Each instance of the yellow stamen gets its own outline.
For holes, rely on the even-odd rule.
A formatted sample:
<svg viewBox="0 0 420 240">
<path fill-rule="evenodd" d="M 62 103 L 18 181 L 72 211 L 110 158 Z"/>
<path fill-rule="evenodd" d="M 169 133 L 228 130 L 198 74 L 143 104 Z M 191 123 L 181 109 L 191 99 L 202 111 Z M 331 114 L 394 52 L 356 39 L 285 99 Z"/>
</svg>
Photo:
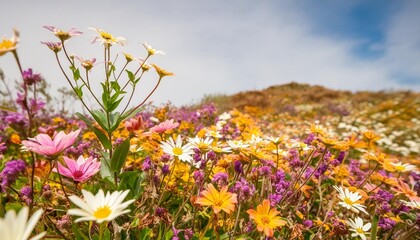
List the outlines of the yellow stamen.
<svg viewBox="0 0 420 240">
<path fill-rule="evenodd" d="M 183 154 L 183 150 L 181 148 L 177 147 L 176 147 L 174 148 L 173 149 L 173 153 L 177 156 L 182 155 Z"/>
<path fill-rule="evenodd" d="M 111 210 L 109 206 L 104 206 L 99 208 L 93 213 L 94 217 L 98 219 L 102 219 L 107 217 L 111 214 Z"/>
</svg>

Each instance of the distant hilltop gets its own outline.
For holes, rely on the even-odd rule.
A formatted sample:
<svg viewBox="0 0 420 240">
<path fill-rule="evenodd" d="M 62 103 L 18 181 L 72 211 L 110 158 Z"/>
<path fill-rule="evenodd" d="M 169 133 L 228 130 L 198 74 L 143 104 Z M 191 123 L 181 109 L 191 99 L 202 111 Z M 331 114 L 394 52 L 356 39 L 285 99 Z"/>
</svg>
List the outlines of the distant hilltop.
<svg viewBox="0 0 420 240">
<path fill-rule="evenodd" d="M 262 90 L 243 91 L 232 95 L 210 95 L 203 98 L 202 104 L 213 102 L 220 110 L 234 109 L 243 110 L 251 108 L 265 109 L 273 113 L 277 113 L 287 111 L 294 112 L 298 106 L 307 105 L 316 106 L 330 113 L 346 114 L 346 111 L 357 110 L 359 107 L 364 109 L 369 105 L 379 105 L 392 102 L 393 107 L 399 104 L 409 104 L 411 108 L 413 105 L 420 106 L 420 93 L 409 91 L 361 91 L 353 92 L 349 91 L 333 90 L 322 86 L 305 84 L 292 82 L 287 84 L 272 86 Z"/>
</svg>

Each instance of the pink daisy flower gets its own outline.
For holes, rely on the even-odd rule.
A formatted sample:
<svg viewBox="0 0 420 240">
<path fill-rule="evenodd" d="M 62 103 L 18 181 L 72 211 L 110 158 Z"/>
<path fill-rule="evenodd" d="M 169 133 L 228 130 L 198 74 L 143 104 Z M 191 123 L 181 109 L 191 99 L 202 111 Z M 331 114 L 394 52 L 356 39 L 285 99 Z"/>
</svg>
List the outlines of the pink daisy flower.
<svg viewBox="0 0 420 240">
<path fill-rule="evenodd" d="M 60 163 L 58 163 L 58 169 L 53 170 L 64 176 L 71 178 L 76 182 L 85 182 L 97 173 L 100 169 L 101 163 L 95 158 L 90 157 L 85 159 L 82 155 L 78 157 L 77 161 L 67 157 L 63 157 L 67 167 L 64 166 Z"/>
<path fill-rule="evenodd" d="M 80 132 L 80 128 L 79 130 L 70 132 L 69 134 L 66 134 L 62 131 L 55 135 L 52 139 L 49 135 L 45 134 L 39 134 L 33 138 L 29 138 L 28 140 L 22 140 L 22 146 L 23 144 L 22 150 L 27 151 L 31 151 L 45 156 L 54 157 L 63 151 L 74 143 L 77 137 Z"/>
</svg>

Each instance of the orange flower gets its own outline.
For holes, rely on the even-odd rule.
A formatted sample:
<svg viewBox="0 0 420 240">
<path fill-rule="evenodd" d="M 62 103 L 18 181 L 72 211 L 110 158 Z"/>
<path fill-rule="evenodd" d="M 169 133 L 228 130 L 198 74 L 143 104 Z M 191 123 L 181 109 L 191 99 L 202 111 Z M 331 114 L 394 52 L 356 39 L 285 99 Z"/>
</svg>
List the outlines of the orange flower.
<svg viewBox="0 0 420 240">
<path fill-rule="evenodd" d="M 270 201 L 266 199 L 265 199 L 262 204 L 261 204 L 257 206 L 257 210 L 251 209 L 247 210 L 247 212 L 250 216 L 251 219 L 253 219 L 257 226 L 257 230 L 261 232 L 263 231 L 266 236 L 268 237 L 272 237 L 274 233 L 274 229 L 281 226 L 284 226 L 287 222 L 283 220 L 278 216 L 276 216 L 280 213 L 275 209 L 270 209 Z"/>
<path fill-rule="evenodd" d="M 394 186 L 393 190 L 399 194 L 405 195 L 405 196 L 411 200 L 420 201 L 420 198 L 414 190 L 407 184 L 402 180 L 401 179 L 397 179 L 398 183 Z"/>
<path fill-rule="evenodd" d="M 212 184 L 208 184 L 207 189 L 201 192 L 201 196 L 197 198 L 196 203 L 205 206 L 212 206 L 215 214 L 219 213 L 222 210 L 229 214 L 229 213 L 233 212 L 235 208 L 235 204 L 237 203 L 237 198 L 236 194 L 233 194 L 229 192 L 227 192 L 228 188 L 227 186 L 223 187 L 220 192 L 216 190 L 214 186 Z"/>
</svg>

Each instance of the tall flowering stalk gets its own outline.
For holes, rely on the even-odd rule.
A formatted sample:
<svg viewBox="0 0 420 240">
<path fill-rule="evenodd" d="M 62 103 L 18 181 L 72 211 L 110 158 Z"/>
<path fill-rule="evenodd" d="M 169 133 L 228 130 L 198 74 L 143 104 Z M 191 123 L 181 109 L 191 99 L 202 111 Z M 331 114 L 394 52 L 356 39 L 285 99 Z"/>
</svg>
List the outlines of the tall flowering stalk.
<svg viewBox="0 0 420 240">
<path fill-rule="evenodd" d="M 130 54 L 124 53 L 125 59 L 125 63 L 121 69 L 117 71 L 116 63 L 111 55 L 113 47 L 118 44 L 124 46 L 126 43 L 126 39 L 122 37 L 115 37 L 110 33 L 98 28 L 91 27 L 97 34 L 92 43 L 100 43 L 103 47 L 103 60 L 104 80 L 99 86 L 102 91 L 100 95 L 95 93 L 94 89 L 98 87 L 94 85 L 90 77 L 90 73 L 95 67 L 96 57 L 90 60 L 86 60 L 81 57 L 69 55 L 65 43 L 75 36 L 83 33 L 74 28 L 68 31 L 64 31 L 53 26 L 43 26 L 52 32 L 60 41 L 56 43 L 52 42 L 42 42 L 53 51 L 59 66 L 68 83 L 77 96 L 96 123 L 95 125 L 91 120 L 80 113 L 76 115 L 84 121 L 97 137 L 106 151 L 103 158 L 103 165 L 106 170 L 101 176 L 113 178 L 116 188 L 118 184 L 119 175 L 127 157 L 129 151 L 130 141 L 130 137 L 126 138 L 122 143 L 117 146 L 113 137 L 115 132 L 122 121 L 131 117 L 140 111 L 142 106 L 155 91 L 160 84 L 163 77 L 174 75 L 152 63 L 159 77 L 155 86 L 145 98 L 133 108 L 129 109 L 134 93 L 139 82 L 143 76 L 150 68 L 146 61 L 152 56 L 163 52 L 153 49 L 149 44 L 143 44 L 147 51 L 147 55 L 133 71 L 128 69 L 129 64 L 133 62 L 138 62 Z M 88 107 L 85 101 L 85 94 L 87 93 L 92 96 L 99 107 L 99 110 L 95 110 Z M 62 52 L 72 73 L 68 74 L 59 56 Z M 80 63 L 80 67 L 75 64 L 75 57 Z M 124 81 L 122 75 L 126 71 L 126 76 Z M 132 90 L 127 90 L 129 85 Z"/>
</svg>

